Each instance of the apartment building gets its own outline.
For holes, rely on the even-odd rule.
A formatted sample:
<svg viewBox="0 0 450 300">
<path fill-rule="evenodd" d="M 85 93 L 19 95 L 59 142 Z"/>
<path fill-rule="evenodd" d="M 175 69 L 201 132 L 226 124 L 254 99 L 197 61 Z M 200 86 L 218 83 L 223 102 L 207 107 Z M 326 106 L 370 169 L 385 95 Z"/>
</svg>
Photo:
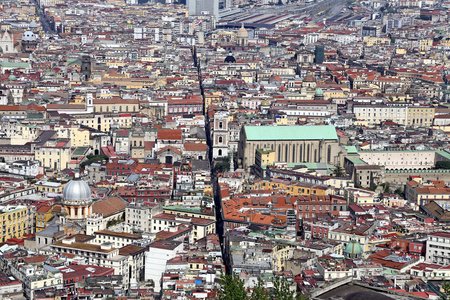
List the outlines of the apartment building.
<svg viewBox="0 0 450 300">
<path fill-rule="evenodd" d="M 448 266 L 450 263 L 450 232 L 434 232 L 429 234 L 428 233 L 428 237 L 426 245 L 426 254 L 425 258 L 426 262 Z"/>
<path fill-rule="evenodd" d="M 1 229 L 0 242 L 4 242 L 11 238 L 21 238 L 27 234 L 33 233 L 34 229 L 34 222 L 30 222 L 35 219 L 35 212 L 34 207 L 28 207 L 24 205 L 5 205 L 0 207 L 0 221 Z M 32 225 L 33 227 L 28 226 Z"/>
</svg>

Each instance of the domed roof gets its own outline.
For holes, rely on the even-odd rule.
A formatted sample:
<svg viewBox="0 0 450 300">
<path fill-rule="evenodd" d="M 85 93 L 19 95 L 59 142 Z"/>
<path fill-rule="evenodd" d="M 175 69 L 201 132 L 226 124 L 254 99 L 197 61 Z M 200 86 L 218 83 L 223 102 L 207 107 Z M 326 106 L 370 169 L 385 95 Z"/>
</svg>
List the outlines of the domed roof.
<svg viewBox="0 0 450 300">
<path fill-rule="evenodd" d="M 350 243 L 348 243 L 344 251 L 344 255 L 345 253 L 347 257 L 354 257 L 355 255 L 359 256 L 360 255 L 364 252 L 362 247 L 357 241 L 356 243 L 355 235 L 354 235 Z"/>
<path fill-rule="evenodd" d="M 63 202 L 66 204 L 86 204 L 87 202 L 91 202 L 91 189 L 87 183 L 76 176 L 76 178 L 70 181 L 65 187 L 63 191 Z"/>
<path fill-rule="evenodd" d="M 224 61 L 226 63 L 235 63 L 236 61 L 236 60 L 231 54 L 227 56 Z"/>
<path fill-rule="evenodd" d="M 315 94 L 317 96 L 322 96 L 324 94 L 322 89 L 320 87 L 316 89 Z"/>
<path fill-rule="evenodd" d="M 13 81 L 17 80 L 17 77 L 15 75 L 11 74 L 8 78 L 9 81 Z"/>
<path fill-rule="evenodd" d="M 37 23 L 33 20 L 32 20 L 29 26 L 31 28 L 37 28 Z"/>
<path fill-rule="evenodd" d="M 36 41 L 36 35 L 32 32 L 28 30 L 24 32 L 22 36 L 22 42 L 32 42 Z"/>
<path fill-rule="evenodd" d="M 243 23 L 242 22 L 242 27 L 238 30 L 237 35 L 238 38 L 248 38 L 248 32 L 244 27 Z"/>
</svg>

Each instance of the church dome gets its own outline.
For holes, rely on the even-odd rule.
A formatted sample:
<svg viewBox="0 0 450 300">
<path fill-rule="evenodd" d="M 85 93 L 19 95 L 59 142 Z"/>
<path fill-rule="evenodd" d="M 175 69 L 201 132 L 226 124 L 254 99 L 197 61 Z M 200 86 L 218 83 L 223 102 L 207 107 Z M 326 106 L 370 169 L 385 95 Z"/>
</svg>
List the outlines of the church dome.
<svg viewBox="0 0 450 300">
<path fill-rule="evenodd" d="M 66 204 L 79 205 L 86 204 L 91 202 L 91 190 L 88 184 L 84 181 L 79 178 L 75 178 L 68 183 L 65 187 L 63 191 L 63 202 Z"/>
<path fill-rule="evenodd" d="M 320 87 L 316 89 L 315 94 L 316 96 L 320 96 L 324 95 L 323 91 Z"/>
<path fill-rule="evenodd" d="M 356 240 L 354 235 L 350 243 L 348 243 L 344 251 L 344 253 L 345 257 L 350 258 L 357 258 L 361 257 L 362 253 L 364 252 L 362 247 Z"/>
<path fill-rule="evenodd" d="M 236 60 L 231 54 L 227 56 L 224 61 L 226 63 L 235 63 L 236 61 Z"/>
<path fill-rule="evenodd" d="M 33 42 L 37 40 L 36 36 L 33 32 L 29 31 L 25 31 L 22 36 L 22 42 Z"/>
<path fill-rule="evenodd" d="M 244 27 L 242 23 L 242 27 L 238 30 L 237 35 L 238 38 L 248 38 L 249 34 L 248 36 L 248 32 Z"/>
<path fill-rule="evenodd" d="M 15 75 L 11 74 L 8 78 L 9 81 L 13 81 L 17 80 L 17 77 Z"/>
<path fill-rule="evenodd" d="M 38 27 L 36 22 L 33 20 L 32 20 L 29 26 L 31 28 L 37 28 Z"/>
</svg>

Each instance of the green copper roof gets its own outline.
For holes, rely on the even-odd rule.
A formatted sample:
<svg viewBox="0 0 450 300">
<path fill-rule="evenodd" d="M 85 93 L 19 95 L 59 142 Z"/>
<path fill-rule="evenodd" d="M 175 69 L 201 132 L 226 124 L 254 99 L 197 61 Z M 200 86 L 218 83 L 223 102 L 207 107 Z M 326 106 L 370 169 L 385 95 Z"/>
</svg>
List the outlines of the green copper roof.
<svg viewBox="0 0 450 300">
<path fill-rule="evenodd" d="M 343 147 L 347 150 L 347 154 L 358 154 L 358 151 L 355 146 L 345 146 Z"/>
<path fill-rule="evenodd" d="M 32 66 L 28 63 L 12 62 L 1 62 L 0 65 L 1 66 L 5 68 L 29 68 Z"/>
<path fill-rule="evenodd" d="M 353 255 L 358 254 L 358 255 L 363 253 L 363 249 L 361 245 L 353 239 L 352 240 L 346 247 L 344 251 L 344 253 L 350 255 L 350 257 Z"/>
<path fill-rule="evenodd" d="M 338 139 L 335 127 L 331 125 L 315 125 L 313 126 L 245 126 L 244 128 L 246 136 L 248 141 L 255 140 L 318 140 L 322 139 L 329 140 L 336 140 Z"/>
<path fill-rule="evenodd" d="M 322 89 L 320 87 L 316 89 L 315 94 L 315 95 L 320 96 L 324 94 Z"/>
</svg>

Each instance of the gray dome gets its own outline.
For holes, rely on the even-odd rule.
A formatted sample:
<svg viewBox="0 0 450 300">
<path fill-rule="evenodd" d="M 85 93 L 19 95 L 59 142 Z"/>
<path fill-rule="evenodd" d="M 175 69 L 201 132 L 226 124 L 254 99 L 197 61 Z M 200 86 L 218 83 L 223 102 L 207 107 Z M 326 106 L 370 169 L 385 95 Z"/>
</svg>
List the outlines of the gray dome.
<svg viewBox="0 0 450 300">
<path fill-rule="evenodd" d="M 38 27 L 36 22 L 33 20 L 32 20 L 29 26 L 31 28 L 37 28 Z"/>
<path fill-rule="evenodd" d="M 85 204 L 92 202 L 91 197 L 91 191 L 89 185 L 84 181 L 80 179 L 74 179 L 69 182 L 65 187 L 63 191 L 63 202 L 66 204 L 78 205 Z"/>
<path fill-rule="evenodd" d="M 36 36 L 33 32 L 29 31 L 25 31 L 22 36 L 22 41 L 32 42 L 36 41 Z"/>
</svg>

